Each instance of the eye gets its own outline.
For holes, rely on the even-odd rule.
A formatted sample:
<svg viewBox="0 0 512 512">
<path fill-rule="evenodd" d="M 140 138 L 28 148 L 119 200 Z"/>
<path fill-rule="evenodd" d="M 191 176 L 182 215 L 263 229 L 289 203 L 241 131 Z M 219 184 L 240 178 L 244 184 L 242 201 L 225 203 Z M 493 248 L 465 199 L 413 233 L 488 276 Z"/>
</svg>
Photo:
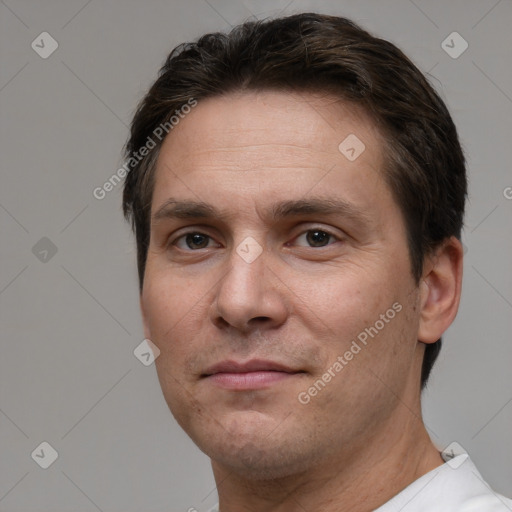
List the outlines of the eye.
<svg viewBox="0 0 512 512">
<path fill-rule="evenodd" d="M 302 234 L 295 238 L 295 242 L 305 239 L 306 244 L 307 244 L 311 247 L 323 247 L 333 244 L 329 244 L 329 239 L 340 240 L 332 234 L 324 230 L 318 229 L 311 229 L 306 231 Z"/>
<path fill-rule="evenodd" d="M 210 236 L 200 232 L 190 232 L 182 235 L 174 240 L 170 245 L 175 246 L 182 250 L 191 250 L 204 249 L 209 247 L 210 242 L 213 242 L 213 240 Z"/>
</svg>

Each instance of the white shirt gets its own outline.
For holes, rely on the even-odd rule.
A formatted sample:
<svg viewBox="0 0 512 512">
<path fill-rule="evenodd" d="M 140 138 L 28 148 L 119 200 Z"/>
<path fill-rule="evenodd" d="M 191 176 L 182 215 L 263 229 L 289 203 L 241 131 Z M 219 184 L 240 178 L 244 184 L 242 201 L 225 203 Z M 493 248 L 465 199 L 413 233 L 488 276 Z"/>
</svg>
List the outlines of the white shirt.
<svg viewBox="0 0 512 512">
<path fill-rule="evenodd" d="M 444 464 L 427 473 L 412 483 L 386 503 L 373 512 L 512 512 L 512 500 L 494 492 L 484 480 L 467 454 L 461 454 L 450 459 Z M 207 512 L 219 512 L 218 504 Z"/>
<path fill-rule="evenodd" d="M 467 454 L 460 454 L 450 459 L 444 464 L 438 467 L 419 478 L 390 500 L 374 512 L 512 512 L 512 501 L 493 491 L 490 486 L 486 483 Z"/>
</svg>

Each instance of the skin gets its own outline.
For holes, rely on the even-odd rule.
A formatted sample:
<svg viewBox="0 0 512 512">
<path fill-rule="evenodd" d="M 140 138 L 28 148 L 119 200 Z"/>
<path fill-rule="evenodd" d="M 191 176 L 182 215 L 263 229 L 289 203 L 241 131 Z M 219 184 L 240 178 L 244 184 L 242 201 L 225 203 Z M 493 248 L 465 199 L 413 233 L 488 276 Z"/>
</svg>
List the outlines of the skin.
<svg viewBox="0 0 512 512">
<path fill-rule="evenodd" d="M 404 219 L 383 177 L 383 141 L 371 120 L 358 109 L 325 95 L 261 91 L 202 100 L 173 130 L 164 142 L 158 160 L 152 206 L 151 236 L 141 300 L 145 334 L 162 351 L 155 364 L 165 399 L 178 423 L 211 459 L 222 512 L 280 512 L 301 510 L 366 511 L 375 509 L 424 474 L 443 463 L 422 422 L 420 402 L 420 374 L 425 344 L 435 342 L 451 323 L 458 309 L 462 272 L 462 245 L 454 238 L 447 240 L 425 260 L 423 276 L 418 284 L 412 277 Z M 277 361 L 301 372 L 260 389 L 240 390 L 224 389 L 202 376 L 210 365 L 230 359 L 242 362 L 257 358 Z M 349 349 L 353 340 L 397 303 L 403 307 L 307 404 L 299 403 L 298 394 L 307 390 Z M 278 202 L 313 198 L 342 200 L 350 206 L 335 214 L 307 213 L 275 219 L 270 212 Z M 160 213 L 168 200 L 206 202 L 221 212 L 213 218 L 176 218 Z M 337 147 L 350 134 L 356 134 L 366 148 L 355 161 L 349 161 Z M 236 250 L 251 236 L 263 251 L 249 264 Z"/>
</svg>

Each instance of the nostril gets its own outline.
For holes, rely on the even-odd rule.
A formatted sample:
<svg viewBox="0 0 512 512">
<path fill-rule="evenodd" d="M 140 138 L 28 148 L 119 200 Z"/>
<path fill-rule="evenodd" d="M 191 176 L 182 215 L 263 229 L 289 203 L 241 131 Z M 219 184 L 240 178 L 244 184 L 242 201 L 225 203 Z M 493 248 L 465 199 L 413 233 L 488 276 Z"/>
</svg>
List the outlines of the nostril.
<svg viewBox="0 0 512 512">
<path fill-rule="evenodd" d="M 249 321 L 249 324 L 256 324 L 265 323 L 271 320 L 269 317 L 261 316 L 253 318 Z"/>
</svg>

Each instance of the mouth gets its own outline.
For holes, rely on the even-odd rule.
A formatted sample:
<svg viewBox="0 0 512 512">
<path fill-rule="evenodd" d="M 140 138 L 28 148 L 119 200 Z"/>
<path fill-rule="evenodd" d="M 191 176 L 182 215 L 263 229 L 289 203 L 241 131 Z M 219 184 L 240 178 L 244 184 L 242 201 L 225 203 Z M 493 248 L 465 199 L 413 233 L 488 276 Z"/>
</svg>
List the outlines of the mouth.
<svg viewBox="0 0 512 512">
<path fill-rule="evenodd" d="M 213 384 L 225 389 L 236 390 L 251 390 L 265 388 L 277 383 L 299 376 L 306 373 L 305 371 L 291 368 L 276 362 L 256 359 L 241 363 L 230 360 L 218 363 L 208 368 L 200 377 Z"/>
</svg>

